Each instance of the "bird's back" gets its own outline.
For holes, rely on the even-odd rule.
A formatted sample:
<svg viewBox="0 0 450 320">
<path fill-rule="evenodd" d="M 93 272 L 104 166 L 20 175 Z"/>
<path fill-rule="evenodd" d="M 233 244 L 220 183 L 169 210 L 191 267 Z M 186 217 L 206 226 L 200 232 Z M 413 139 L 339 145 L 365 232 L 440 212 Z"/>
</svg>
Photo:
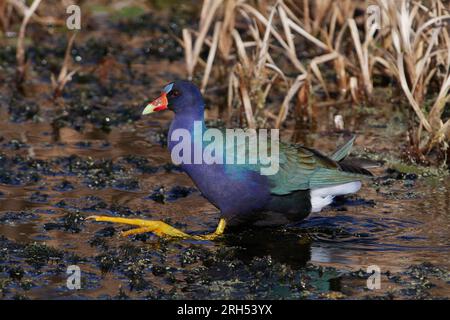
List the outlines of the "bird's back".
<svg viewBox="0 0 450 320">
<path fill-rule="evenodd" d="M 361 186 L 360 180 L 372 174 L 368 171 L 344 159 L 352 147 L 353 139 L 332 156 L 328 157 L 313 149 L 299 145 L 288 144 L 280 142 L 279 149 L 279 169 L 274 175 L 261 175 L 261 162 L 254 164 L 236 164 L 187 165 L 183 167 L 202 193 L 208 200 L 221 210 L 223 216 L 227 217 L 229 221 L 258 221 L 270 224 L 284 224 L 304 219 L 312 211 L 319 211 L 331 202 L 334 196 L 356 192 Z M 225 148 L 224 163 L 227 150 Z"/>
</svg>

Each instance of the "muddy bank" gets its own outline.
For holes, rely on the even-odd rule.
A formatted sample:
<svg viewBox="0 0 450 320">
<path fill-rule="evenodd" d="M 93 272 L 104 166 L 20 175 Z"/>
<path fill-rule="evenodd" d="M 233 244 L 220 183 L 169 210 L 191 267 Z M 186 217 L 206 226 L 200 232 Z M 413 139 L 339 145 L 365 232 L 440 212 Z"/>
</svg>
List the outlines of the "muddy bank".
<svg viewBox="0 0 450 320">
<path fill-rule="evenodd" d="M 116 299 L 139 298 L 145 299 L 214 298 L 246 299 L 259 298 L 314 299 L 354 298 L 401 299 L 450 298 L 449 260 L 450 184 L 446 169 L 420 167 L 405 161 L 406 142 L 403 133 L 407 117 L 388 93 L 380 90 L 380 100 L 364 108 L 346 106 L 330 106 L 316 110 L 314 123 L 299 127 L 292 118 L 282 130 L 282 138 L 330 152 L 354 133 L 358 135 L 354 154 L 384 161 L 384 167 L 376 170 L 377 178 L 352 197 L 338 200 L 329 209 L 287 229 L 255 230 L 231 234 L 216 243 L 188 241 L 171 242 L 159 239 L 150 234 L 122 238 L 119 234 L 128 227 L 86 221 L 87 216 L 95 214 L 163 220 L 188 232 L 203 233 L 214 229 L 218 219 L 218 211 L 203 198 L 187 176 L 172 164 L 165 148 L 167 128 L 171 117 L 169 113 L 141 118 L 142 105 L 157 94 L 165 82 L 182 76 L 184 68 L 179 44 L 166 34 L 181 32 L 179 26 L 190 22 L 188 13 L 182 11 L 172 17 L 141 14 L 130 17 L 117 16 L 114 21 L 92 15 L 94 27 L 79 36 L 71 55 L 81 70 L 67 86 L 61 98 L 53 100 L 49 81 L 50 73 L 56 73 L 63 57 L 66 43 L 64 36 L 54 38 L 35 25 L 30 26 L 30 37 L 40 40 L 41 46 L 30 46 L 27 52 L 33 67 L 25 92 L 19 92 L 14 85 L 15 64 L 15 44 L 7 39 L 0 48 L 1 83 L 0 81 L 0 293 L 1 299 L 84 298 Z M 66 269 L 72 264 L 81 268 L 81 290 L 68 290 Z M 369 265 L 378 265 L 381 271 L 381 290 L 369 290 L 366 283 Z M 337 114 L 343 115 L 346 131 L 334 131 L 333 118 Z M 216 123 L 217 110 L 210 108 L 206 113 L 210 124 Z M 207 101 L 219 101 L 220 92 L 212 88 Z"/>
<path fill-rule="evenodd" d="M 217 210 L 202 198 L 189 179 L 172 164 L 164 147 L 155 138 L 169 123 L 164 119 L 158 127 L 139 120 L 135 124 L 115 127 L 107 134 L 92 126 L 89 132 L 64 129 L 59 143 L 52 143 L 52 137 L 43 131 L 38 134 L 25 130 L 26 143 L 15 130 L 5 131 L 0 159 L 0 227 L 2 252 L 0 258 L 1 291 L 3 298 L 177 298 L 422 298 L 444 298 L 449 296 L 448 226 L 449 186 L 447 178 L 434 175 L 432 171 L 398 171 L 406 167 L 392 165 L 378 170 L 378 178 L 366 185 L 358 195 L 337 201 L 328 209 L 289 229 L 250 231 L 228 235 L 218 243 L 185 241 L 168 242 L 151 235 L 141 235 L 123 239 L 119 234 L 128 227 L 85 221 L 86 216 L 94 214 L 164 220 L 186 231 L 201 233 L 215 229 L 218 217 Z M 82 272 L 82 290 L 72 291 L 66 288 L 66 270 L 69 265 L 78 265 Z M 367 290 L 368 265 L 378 265 L 382 273 L 380 290 Z M 337 135 L 327 137 L 329 152 Z M 34 125 L 51 130 L 51 124 L 40 123 Z M 357 146 L 356 154 L 365 151 Z M 362 135 L 363 140 L 371 137 Z"/>
</svg>

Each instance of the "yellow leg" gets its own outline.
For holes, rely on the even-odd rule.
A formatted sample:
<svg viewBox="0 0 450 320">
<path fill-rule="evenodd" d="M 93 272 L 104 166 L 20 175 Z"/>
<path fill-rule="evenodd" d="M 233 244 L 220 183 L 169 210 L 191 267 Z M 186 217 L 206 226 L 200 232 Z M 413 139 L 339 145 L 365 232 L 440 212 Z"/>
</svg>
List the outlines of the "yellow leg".
<svg viewBox="0 0 450 320">
<path fill-rule="evenodd" d="M 226 225 L 226 221 L 222 218 L 220 220 L 216 230 L 214 233 L 203 235 L 190 235 L 179 230 L 169 225 L 162 221 L 155 221 L 139 219 L 133 219 L 116 217 L 100 216 L 91 216 L 86 218 L 97 221 L 107 222 L 127 224 L 137 226 L 139 227 L 122 233 L 123 236 L 138 234 L 142 233 L 151 232 L 161 237 L 166 237 L 187 239 L 202 240 L 213 240 L 222 235 L 224 231 Z"/>
<path fill-rule="evenodd" d="M 190 236 L 194 239 L 201 240 L 214 240 L 223 235 L 226 225 L 226 220 L 222 218 L 221 218 L 217 227 L 214 233 L 203 235 L 198 235 Z"/>
</svg>

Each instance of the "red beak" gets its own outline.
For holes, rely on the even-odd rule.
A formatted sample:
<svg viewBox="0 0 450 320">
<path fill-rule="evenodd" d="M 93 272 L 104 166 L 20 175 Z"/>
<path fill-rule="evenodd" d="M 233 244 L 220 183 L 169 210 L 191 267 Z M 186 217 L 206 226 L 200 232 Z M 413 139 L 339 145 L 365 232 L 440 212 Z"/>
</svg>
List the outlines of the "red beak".
<svg viewBox="0 0 450 320">
<path fill-rule="evenodd" d="M 142 115 L 144 115 L 159 111 L 166 110 L 168 107 L 167 93 L 163 92 L 160 97 L 159 97 L 150 103 L 146 106 L 142 113 Z"/>
</svg>

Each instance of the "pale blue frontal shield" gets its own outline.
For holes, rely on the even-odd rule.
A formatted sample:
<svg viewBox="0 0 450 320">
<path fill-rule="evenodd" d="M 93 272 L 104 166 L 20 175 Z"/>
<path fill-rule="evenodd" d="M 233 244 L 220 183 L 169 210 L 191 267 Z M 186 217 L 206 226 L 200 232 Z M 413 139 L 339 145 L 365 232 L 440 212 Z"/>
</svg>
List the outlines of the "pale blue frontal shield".
<svg viewBox="0 0 450 320">
<path fill-rule="evenodd" d="M 168 84 L 168 85 L 164 87 L 163 91 L 167 94 L 172 90 L 173 84 L 174 83 L 172 83 Z"/>
</svg>

